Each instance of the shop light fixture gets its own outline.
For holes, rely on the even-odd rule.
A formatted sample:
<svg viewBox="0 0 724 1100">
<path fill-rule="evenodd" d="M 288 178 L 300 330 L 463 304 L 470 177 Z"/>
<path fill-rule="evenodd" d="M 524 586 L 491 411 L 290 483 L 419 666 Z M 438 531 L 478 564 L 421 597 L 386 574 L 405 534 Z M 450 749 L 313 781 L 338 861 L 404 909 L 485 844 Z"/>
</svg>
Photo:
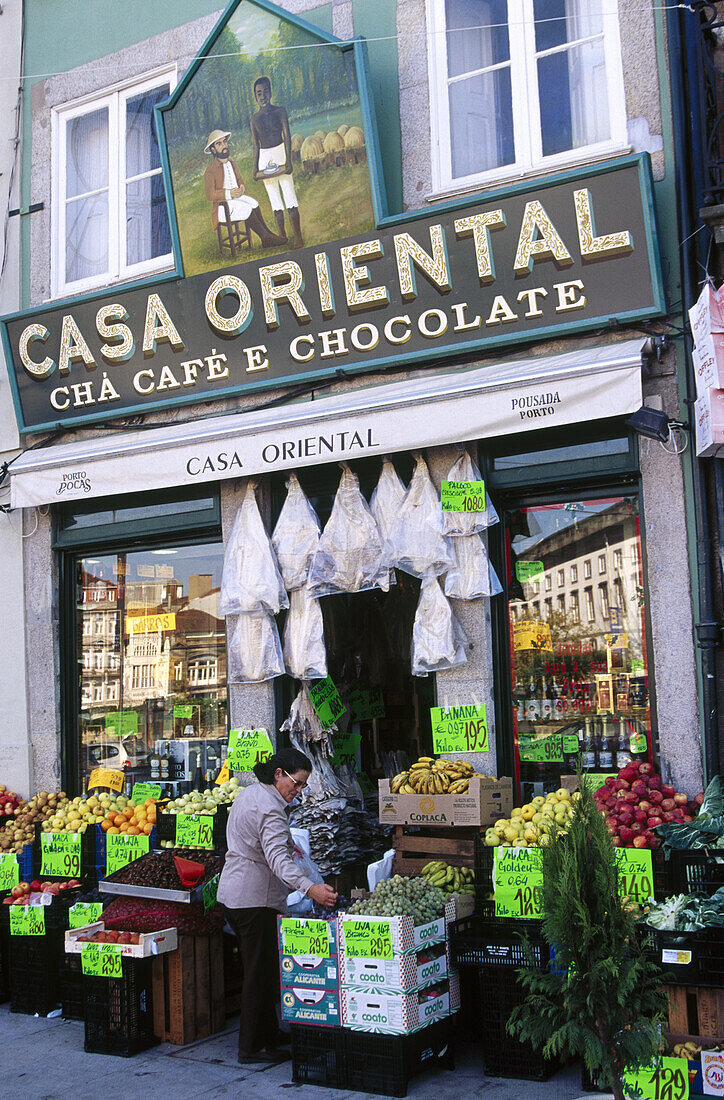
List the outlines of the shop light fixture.
<svg viewBox="0 0 724 1100">
<path fill-rule="evenodd" d="M 174 549 L 163 549 L 159 550 L 154 550 L 150 551 L 151 554 L 164 556 L 167 555 L 173 555 L 178 553 L 178 550 Z"/>
<path fill-rule="evenodd" d="M 626 425 L 641 435 L 659 441 L 665 449 L 677 454 L 682 453 L 688 444 L 688 438 L 686 434 L 686 425 L 680 421 L 671 419 L 663 410 L 644 405 L 625 421 Z"/>
</svg>

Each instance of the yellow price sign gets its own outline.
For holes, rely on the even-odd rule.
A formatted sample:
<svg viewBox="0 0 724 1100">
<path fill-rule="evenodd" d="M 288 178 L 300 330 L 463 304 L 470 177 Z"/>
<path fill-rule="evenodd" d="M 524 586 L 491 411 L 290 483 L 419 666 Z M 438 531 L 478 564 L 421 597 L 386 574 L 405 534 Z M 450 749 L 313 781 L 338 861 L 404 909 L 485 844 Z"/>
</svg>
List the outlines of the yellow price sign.
<svg viewBox="0 0 724 1100">
<path fill-rule="evenodd" d="M 157 633 L 176 629 L 176 620 L 175 613 L 166 613 L 133 617 L 127 616 L 125 622 L 125 632 L 130 635 Z"/>
<path fill-rule="evenodd" d="M 524 650 L 553 651 L 551 631 L 547 623 L 534 620 L 519 620 L 513 624 L 513 647 L 515 652 Z"/>
<path fill-rule="evenodd" d="M 87 789 L 90 790 L 96 787 L 107 787 L 116 792 L 121 792 L 123 788 L 124 778 L 124 773 L 121 771 L 97 768 L 92 771 L 88 780 Z"/>
</svg>

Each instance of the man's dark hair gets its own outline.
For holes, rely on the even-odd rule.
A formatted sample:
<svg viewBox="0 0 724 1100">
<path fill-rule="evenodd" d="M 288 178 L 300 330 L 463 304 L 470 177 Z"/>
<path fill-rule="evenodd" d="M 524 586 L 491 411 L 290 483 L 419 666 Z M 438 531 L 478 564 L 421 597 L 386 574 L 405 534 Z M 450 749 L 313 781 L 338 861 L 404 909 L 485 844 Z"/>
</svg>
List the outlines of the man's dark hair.
<svg viewBox="0 0 724 1100">
<path fill-rule="evenodd" d="M 254 94 L 258 86 L 263 84 L 267 85 L 271 93 L 271 83 L 270 79 L 266 76 L 261 76 L 254 82 L 253 89 Z"/>
</svg>

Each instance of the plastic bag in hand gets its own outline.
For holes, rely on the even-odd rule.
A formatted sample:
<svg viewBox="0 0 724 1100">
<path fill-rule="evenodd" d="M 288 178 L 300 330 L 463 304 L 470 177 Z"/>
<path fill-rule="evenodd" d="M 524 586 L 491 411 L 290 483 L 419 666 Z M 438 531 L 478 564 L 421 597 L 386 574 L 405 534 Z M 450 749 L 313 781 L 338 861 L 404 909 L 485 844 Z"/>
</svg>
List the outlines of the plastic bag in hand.
<svg viewBox="0 0 724 1100">
<path fill-rule="evenodd" d="M 254 482 L 249 482 L 242 503 L 238 510 L 231 536 L 225 553 L 219 604 L 220 615 L 278 613 L 280 609 L 289 607 L 288 599 L 269 537 L 266 533 L 256 500 Z"/>
<path fill-rule="evenodd" d="M 283 674 L 285 670 L 278 630 L 274 618 L 270 615 L 257 615 L 241 614 L 238 618 L 228 650 L 228 683 L 252 683 L 265 681 Z"/>
<path fill-rule="evenodd" d="M 469 600 L 496 595 L 502 591 L 502 587 L 495 571 L 489 561 L 487 550 L 479 534 L 450 539 L 450 546 L 456 563 L 445 578 L 444 592 L 447 597 Z"/>
<path fill-rule="evenodd" d="M 465 512 L 444 512 L 444 531 L 447 536 L 460 537 L 478 533 L 499 522 L 499 518 L 490 498 L 486 491 L 486 506 L 484 511 L 475 513 Z M 463 451 L 450 469 L 446 480 L 459 482 L 472 481 L 481 481 L 482 477 L 479 469 L 467 452 Z"/>
<path fill-rule="evenodd" d="M 465 647 L 467 640 L 453 613 L 451 605 L 443 593 L 437 578 L 431 574 L 423 578 L 420 597 L 413 626 L 412 653 L 412 674 L 418 676 L 424 676 L 430 672 L 448 669 L 467 662 Z"/>
<path fill-rule="evenodd" d="M 318 545 L 321 530 L 321 526 L 316 513 L 305 494 L 295 474 L 291 474 L 287 484 L 287 495 L 272 536 L 272 543 L 286 589 L 291 592 L 302 587 L 306 584 L 310 566 Z"/>
<path fill-rule="evenodd" d="M 370 500 L 370 508 L 375 519 L 383 542 L 388 539 L 391 527 L 403 502 L 406 492 L 405 487 L 390 459 L 385 457 L 378 482 Z"/>
<path fill-rule="evenodd" d="M 418 455 L 415 469 L 405 498 L 398 510 L 385 545 L 385 556 L 388 564 L 418 577 L 424 577 L 427 573 L 440 574 L 448 571 L 452 565 L 452 558 L 443 530 L 443 516 L 438 495 L 430 477 L 424 458 Z"/>
<path fill-rule="evenodd" d="M 378 587 L 387 591 L 390 583 L 389 570 L 383 563 L 382 542 L 375 520 L 359 488 L 358 478 L 346 464 L 342 464 L 342 474 L 330 517 L 321 536 L 309 573 L 308 588 L 314 597 L 345 592 L 358 592 Z"/>
<path fill-rule="evenodd" d="M 283 642 L 283 651 L 286 670 L 290 675 L 300 680 L 308 680 L 327 677 L 327 662 L 324 638 L 322 610 L 318 600 L 311 596 L 306 589 L 292 590 L 290 597 L 290 607 L 285 624 Z"/>
</svg>

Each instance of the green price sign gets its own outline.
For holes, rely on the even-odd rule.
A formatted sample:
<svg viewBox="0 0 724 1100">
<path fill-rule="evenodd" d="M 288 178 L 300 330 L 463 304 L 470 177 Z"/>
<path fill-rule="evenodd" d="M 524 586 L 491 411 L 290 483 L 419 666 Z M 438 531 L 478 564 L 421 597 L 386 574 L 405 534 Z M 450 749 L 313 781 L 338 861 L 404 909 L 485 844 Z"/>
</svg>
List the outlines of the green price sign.
<svg viewBox="0 0 724 1100">
<path fill-rule="evenodd" d="M 217 895 L 220 873 L 212 878 L 209 882 L 204 885 L 202 893 L 204 912 L 206 912 L 212 908 L 217 904 Z"/>
<path fill-rule="evenodd" d="M 108 875 L 149 853 L 150 848 L 150 839 L 148 835 L 106 834 L 106 874 Z"/>
<path fill-rule="evenodd" d="M 619 895 L 627 896 L 637 903 L 644 904 L 654 893 L 653 883 L 652 852 L 646 849 L 626 848 L 616 848 L 615 853 L 619 876 Z"/>
<path fill-rule="evenodd" d="M 334 735 L 334 755 L 329 759 L 333 765 L 338 766 L 349 764 L 356 770 L 356 760 L 357 752 L 361 743 L 361 735 L 349 733 L 345 734 L 338 733 Z"/>
<path fill-rule="evenodd" d="M 519 741 L 519 753 L 521 761 L 544 762 L 563 762 L 563 752 L 560 735 L 553 735 L 530 741 Z M 578 743 L 576 736 L 575 740 L 577 751 Z"/>
<path fill-rule="evenodd" d="M 131 796 L 131 800 L 137 804 L 145 803 L 147 799 L 159 800 L 161 797 L 162 788 L 160 784 L 156 784 L 143 782 L 133 784 Z"/>
<path fill-rule="evenodd" d="M 488 752 L 488 735 L 485 705 L 472 704 L 448 708 L 434 707 L 430 709 L 433 741 L 433 751 L 437 754 L 472 752 Z"/>
<path fill-rule="evenodd" d="M 198 815 L 178 814 L 176 818 L 176 843 L 183 846 L 198 848 L 213 848 L 213 828 L 215 819 L 213 815 Z"/>
<path fill-rule="evenodd" d="M 630 752 L 637 754 L 642 754 L 647 752 L 648 746 L 647 735 L 643 732 L 634 732 L 630 738 Z"/>
<path fill-rule="evenodd" d="M 540 575 L 544 573 L 544 566 L 542 562 L 538 561 L 517 561 L 515 565 L 515 571 L 517 580 L 522 583 L 530 582 Z"/>
<path fill-rule="evenodd" d="M 443 512 L 462 512 L 483 513 L 486 508 L 485 484 L 483 480 L 463 482 L 451 481 L 441 481 L 441 508 Z"/>
<path fill-rule="evenodd" d="M 496 917 L 510 917 L 526 919 L 536 919 L 542 916 L 541 902 L 542 874 L 540 867 L 541 855 L 540 850 L 524 848 L 516 849 L 496 848 L 494 856 L 495 909 Z"/>
<path fill-rule="evenodd" d="M 266 729 L 256 730 L 231 730 L 229 740 L 229 752 L 228 763 L 230 771 L 250 772 L 256 764 L 268 759 L 273 753 L 273 748 Z"/>
<path fill-rule="evenodd" d="M 105 726 L 106 732 L 113 732 L 116 736 L 121 737 L 138 732 L 138 714 L 134 711 L 128 712 L 118 712 L 110 713 L 105 715 Z"/>
<path fill-rule="evenodd" d="M 689 1093 L 688 1065 L 686 1060 L 676 1057 L 662 1057 L 659 1066 L 625 1072 L 623 1076 L 624 1091 L 626 1096 L 638 1100 L 687 1100 Z"/>
<path fill-rule="evenodd" d="M 173 708 L 173 717 L 184 720 L 189 721 L 193 719 L 194 704 L 188 704 L 184 705 L 180 704 L 175 704 Z"/>
<path fill-rule="evenodd" d="M 348 957 L 379 958 L 393 958 L 392 934 L 390 924 L 384 921 L 344 920 L 343 925 L 345 941 L 345 951 Z"/>
<path fill-rule="evenodd" d="M 69 909 L 69 928 L 74 929 L 84 927 L 101 919 L 103 911 L 103 904 L 99 902 L 87 903 L 77 902 Z"/>
<path fill-rule="evenodd" d="M 0 856 L 0 891 L 10 890 L 14 886 L 19 883 L 19 865 L 16 853 L 2 853 Z"/>
<path fill-rule="evenodd" d="M 309 688 L 309 694 L 314 708 L 325 729 L 331 726 L 346 710 L 338 691 L 331 678 L 328 675 L 325 679 L 313 682 Z"/>
<path fill-rule="evenodd" d="M 349 697 L 349 705 L 352 721 L 366 721 L 385 717 L 386 711 L 382 689 L 371 689 L 356 687 L 350 690 Z"/>
<path fill-rule="evenodd" d="M 617 773 L 608 773 L 586 772 L 583 776 L 584 780 L 589 787 L 591 791 L 595 792 L 596 790 L 605 785 L 605 780 L 612 775 L 615 777 Z"/>
<path fill-rule="evenodd" d="M 306 955 L 326 958 L 330 956 L 330 945 L 329 928 L 327 922 L 323 920 L 309 920 L 294 918 L 283 918 L 281 924 L 281 931 L 283 950 L 285 954 L 297 956 Z"/>
<path fill-rule="evenodd" d="M 77 877 L 81 870 L 81 835 L 77 833 L 66 833 L 48 832 L 41 834 L 41 866 L 40 873 L 41 877 Z"/>
<path fill-rule="evenodd" d="M 561 736 L 561 744 L 562 752 L 566 754 L 577 753 L 579 749 L 579 742 L 577 734 L 566 734 Z"/>
<path fill-rule="evenodd" d="M 26 936 L 41 936 L 45 934 L 45 921 L 44 906 L 40 905 L 16 906 L 9 906 L 10 928 L 11 935 Z"/>
<path fill-rule="evenodd" d="M 122 955 L 121 950 L 116 944 L 90 943 L 83 943 L 81 950 L 81 968 L 84 975 L 115 978 L 122 977 Z"/>
</svg>

